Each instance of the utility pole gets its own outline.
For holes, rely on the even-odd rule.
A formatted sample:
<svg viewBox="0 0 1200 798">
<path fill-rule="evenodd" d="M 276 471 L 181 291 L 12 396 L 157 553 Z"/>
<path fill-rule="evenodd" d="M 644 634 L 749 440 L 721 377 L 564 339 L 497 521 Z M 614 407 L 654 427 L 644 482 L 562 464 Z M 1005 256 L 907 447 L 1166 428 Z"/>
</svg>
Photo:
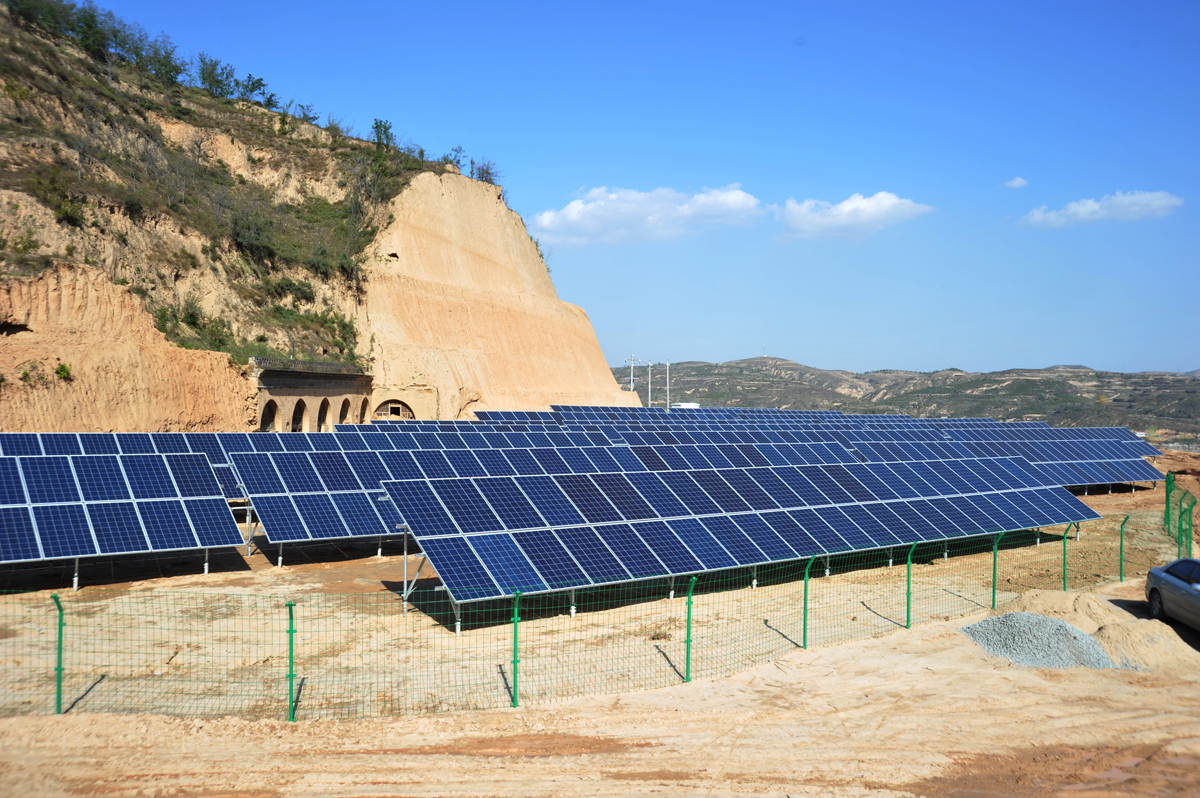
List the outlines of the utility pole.
<svg viewBox="0 0 1200 798">
<path fill-rule="evenodd" d="M 648 378 L 648 401 L 647 406 L 652 408 L 652 364 L 647 360 Z"/>
<path fill-rule="evenodd" d="M 670 362 L 668 359 L 666 362 L 666 410 L 669 414 L 670 408 L 670 376 L 669 372 Z"/>
</svg>

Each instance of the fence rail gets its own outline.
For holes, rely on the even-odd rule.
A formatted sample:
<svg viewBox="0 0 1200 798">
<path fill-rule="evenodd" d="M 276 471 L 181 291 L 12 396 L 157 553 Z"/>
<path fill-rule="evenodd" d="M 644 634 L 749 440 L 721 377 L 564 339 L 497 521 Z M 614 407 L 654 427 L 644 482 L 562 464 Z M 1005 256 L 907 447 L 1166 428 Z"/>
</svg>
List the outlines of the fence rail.
<svg viewBox="0 0 1200 798">
<path fill-rule="evenodd" d="M 1178 543 L 1163 533 L 1161 513 L 1151 510 L 1070 527 L 980 537 L 702 574 L 692 579 L 666 579 L 459 606 L 457 612 L 444 591 L 422 583 L 406 603 L 398 593 L 257 595 L 223 592 L 88 589 L 69 594 L 26 593 L 0 596 L 0 715 L 94 712 L 154 713 L 181 716 L 298 719 L 371 717 L 540 703 L 579 695 L 632 691 L 731 675 L 798 649 L 880 636 L 910 625 L 968 615 L 1004 605 L 1026 589 L 1082 589 L 1139 575 L 1174 556 Z"/>
</svg>

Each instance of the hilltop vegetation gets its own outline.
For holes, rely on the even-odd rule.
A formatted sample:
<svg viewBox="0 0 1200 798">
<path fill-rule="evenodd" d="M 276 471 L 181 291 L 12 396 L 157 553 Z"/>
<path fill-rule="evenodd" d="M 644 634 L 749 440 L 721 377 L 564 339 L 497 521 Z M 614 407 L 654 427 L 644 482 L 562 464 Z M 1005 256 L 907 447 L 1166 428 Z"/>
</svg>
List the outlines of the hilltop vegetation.
<svg viewBox="0 0 1200 798">
<path fill-rule="evenodd" d="M 6 45 L 0 52 L 0 147 L 4 162 L 0 174 L 0 277 L 31 276 L 61 262 L 101 268 L 140 297 L 162 331 L 182 346 L 226 351 L 238 361 L 255 354 L 355 361 L 360 355 L 352 311 L 370 274 L 362 253 L 386 219 L 386 206 L 417 174 L 463 167 L 461 147 L 437 158 L 416 144 L 397 139 L 390 121 L 376 118 L 366 139 L 356 136 L 331 114 L 322 122 L 312 104 L 282 100 L 260 76 L 239 75 L 235 67 L 203 52 L 185 59 L 167 33 L 152 36 L 89 2 L 77 6 L 58 0 L 3 0 L 0 31 Z M 495 164 L 470 161 L 471 177 L 494 183 Z"/>
<path fill-rule="evenodd" d="M 1200 380 L 1196 376 L 1155 373 L 1129 374 L 1097 371 L 1081 366 L 1063 366 L 1046 369 L 1017 369 L 991 373 L 967 373 L 958 368 L 929 373 L 888 370 L 864 373 L 815 369 L 779 358 L 761 357 L 723 363 L 685 362 L 671 365 L 671 401 L 692 401 L 707 406 L 753 406 L 819 410 L 831 409 L 849 413 L 897 413 L 928 417 L 991 417 L 1001 420 L 1042 420 L 1054 426 L 1126 426 L 1139 430 L 1170 430 L 1190 440 L 1200 431 Z M 666 369 L 660 366 L 653 368 L 653 398 L 659 406 L 666 400 Z M 639 368 L 637 391 L 646 404 L 645 368 Z M 628 386 L 628 367 L 612 369 L 620 385 Z"/>
</svg>

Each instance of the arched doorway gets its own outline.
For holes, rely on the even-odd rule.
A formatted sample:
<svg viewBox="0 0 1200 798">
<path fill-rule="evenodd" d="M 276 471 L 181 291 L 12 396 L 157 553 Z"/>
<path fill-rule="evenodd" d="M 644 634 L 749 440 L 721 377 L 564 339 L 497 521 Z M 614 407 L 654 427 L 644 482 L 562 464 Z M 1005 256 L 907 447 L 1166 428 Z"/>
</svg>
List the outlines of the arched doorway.
<svg viewBox="0 0 1200 798">
<path fill-rule="evenodd" d="M 319 409 L 317 424 L 317 431 L 326 432 L 330 432 L 329 416 L 330 404 L 327 398 L 321 402 Z"/>
<path fill-rule="evenodd" d="M 290 428 L 290 432 L 298 432 L 307 431 L 306 406 L 304 400 L 298 400 L 293 411 Z"/>
<path fill-rule="evenodd" d="M 339 425 L 349 423 L 349 417 L 351 406 L 350 399 L 344 399 L 341 405 L 338 420 Z"/>
<path fill-rule="evenodd" d="M 259 432 L 271 432 L 275 430 L 277 411 L 277 406 L 275 400 L 269 400 L 263 409 L 259 427 Z"/>
<path fill-rule="evenodd" d="M 367 418 L 369 407 L 369 400 L 364 397 L 361 406 L 358 423 L 362 424 L 367 422 Z"/>
<path fill-rule="evenodd" d="M 415 415 L 412 409 L 404 402 L 397 400 L 389 400 L 380 404 L 376 409 L 373 416 L 375 419 L 406 420 L 415 419 Z"/>
</svg>

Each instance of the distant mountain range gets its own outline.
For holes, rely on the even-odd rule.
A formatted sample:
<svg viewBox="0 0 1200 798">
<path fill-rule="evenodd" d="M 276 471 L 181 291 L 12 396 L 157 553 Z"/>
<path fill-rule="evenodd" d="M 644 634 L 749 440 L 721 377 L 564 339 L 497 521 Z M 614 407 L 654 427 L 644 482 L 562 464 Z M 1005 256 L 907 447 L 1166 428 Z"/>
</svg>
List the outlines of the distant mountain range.
<svg viewBox="0 0 1200 798">
<path fill-rule="evenodd" d="M 800 409 L 833 409 L 848 413 L 898 413 L 929 417 L 991 417 L 1001 420 L 1042 420 L 1054 426 L 1127 426 L 1138 430 L 1159 429 L 1195 434 L 1200 431 L 1200 369 L 1186 374 L 1162 372 L 1122 373 L 1097 371 L 1082 365 L 1060 365 L 1042 369 L 1016 369 L 987 373 L 971 373 L 956 369 L 925 373 L 901 370 L 883 370 L 864 373 L 817 369 L 776 357 L 757 357 L 717 364 L 694 361 L 671 364 L 671 401 L 697 402 L 706 406 L 755 406 Z M 662 366 L 653 368 L 653 400 L 657 406 L 666 400 L 666 370 Z M 636 389 L 645 405 L 647 392 L 645 367 L 635 369 Z M 612 369 L 617 380 L 626 390 L 630 380 L 627 366 Z"/>
</svg>

